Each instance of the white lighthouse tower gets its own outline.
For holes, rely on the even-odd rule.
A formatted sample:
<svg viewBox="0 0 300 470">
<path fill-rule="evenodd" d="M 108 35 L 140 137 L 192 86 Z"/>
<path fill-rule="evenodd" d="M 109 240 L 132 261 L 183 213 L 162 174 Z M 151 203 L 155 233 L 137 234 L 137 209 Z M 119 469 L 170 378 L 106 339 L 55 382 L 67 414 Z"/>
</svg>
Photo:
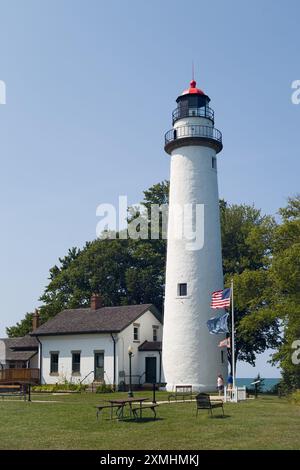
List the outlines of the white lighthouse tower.
<svg viewBox="0 0 300 470">
<path fill-rule="evenodd" d="M 163 368 L 168 391 L 173 391 L 176 385 L 185 384 L 192 385 L 195 391 L 215 391 L 217 375 L 221 373 L 226 380 L 227 374 L 227 352 L 219 348 L 218 343 L 224 338 L 220 335 L 210 335 L 206 323 L 214 314 L 210 307 L 212 292 L 223 288 L 223 280 L 217 170 L 217 155 L 222 149 L 222 133 L 214 127 L 214 112 L 209 106 L 210 99 L 203 91 L 196 87 L 196 82 L 192 80 L 189 88 L 176 99 L 177 107 L 172 115 L 173 127 L 165 136 L 165 151 L 171 156 L 169 214 L 173 214 L 168 223 L 167 259 L 165 297 L 163 345 Z M 196 205 L 200 206 L 205 218 L 201 221 L 203 241 L 200 247 L 194 246 L 180 234 L 179 227 L 183 219 L 182 214 L 191 204 L 196 215 Z"/>
</svg>

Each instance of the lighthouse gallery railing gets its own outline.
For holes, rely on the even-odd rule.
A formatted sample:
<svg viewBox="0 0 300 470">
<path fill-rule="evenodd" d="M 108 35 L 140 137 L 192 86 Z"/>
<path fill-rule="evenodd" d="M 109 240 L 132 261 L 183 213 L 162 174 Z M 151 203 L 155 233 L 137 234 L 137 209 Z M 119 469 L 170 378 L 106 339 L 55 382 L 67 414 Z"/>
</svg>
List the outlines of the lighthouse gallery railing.
<svg viewBox="0 0 300 470">
<path fill-rule="evenodd" d="M 174 129 L 169 130 L 165 135 L 165 145 L 173 141 L 181 138 L 192 137 L 197 137 L 210 139 L 215 140 L 222 143 L 222 133 L 217 129 L 213 127 L 208 126 L 196 125 L 189 125 L 185 126 L 181 126 Z"/>
</svg>

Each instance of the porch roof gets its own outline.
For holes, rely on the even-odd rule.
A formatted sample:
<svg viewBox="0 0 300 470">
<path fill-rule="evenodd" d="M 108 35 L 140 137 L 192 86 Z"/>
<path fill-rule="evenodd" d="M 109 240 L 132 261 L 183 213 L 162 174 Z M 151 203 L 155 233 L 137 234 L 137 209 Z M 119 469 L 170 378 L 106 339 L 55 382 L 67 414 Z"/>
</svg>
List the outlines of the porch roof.
<svg viewBox="0 0 300 470">
<path fill-rule="evenodd" d="M 158 341 L 152 341 L 152 342 L 145 340 L 138 348 L 139 351 L 162 351 L 162 342 Z"/>
<path fill-rule="evenodd" d="M 37 353 L 38 349 L 38 342 L 36 338 L 32 338 L 28 335 L 24 337 L 8 338 L 1 338 L 5 346 L 5 361 L 27 361 L 33 357 Z"/>
<path fill-rule="evenodd" d="M 31 359 L 37 352 L 35 351 L 14 351 L 8 350 L 6 354 L 6 361 L 27 361 Z"/>
</svg>

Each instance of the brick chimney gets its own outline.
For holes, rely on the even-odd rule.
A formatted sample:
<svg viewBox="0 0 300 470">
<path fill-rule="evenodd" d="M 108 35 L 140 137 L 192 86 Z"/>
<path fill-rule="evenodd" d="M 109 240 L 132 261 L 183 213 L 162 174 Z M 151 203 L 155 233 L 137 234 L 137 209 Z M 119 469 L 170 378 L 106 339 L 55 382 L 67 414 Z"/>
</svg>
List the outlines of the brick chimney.
<svg viewBox="0 0 300 470">
<path fill-rule="evenodd" d="M 33 315 L 32 320 L 32 328 L 33 332 L 35 330 L 39 327 L 40 323 L 40 317 L 38 309 L 36 309 Z"/>
<path fill-rule="evenodd" d="M 91 302 L 90 306 L 91 310 L 96 310 L 101 308 L 102 306 L 102 298 L 100 294 L 96 294 L 94 293 L 91 297 Z"/>
</svg>

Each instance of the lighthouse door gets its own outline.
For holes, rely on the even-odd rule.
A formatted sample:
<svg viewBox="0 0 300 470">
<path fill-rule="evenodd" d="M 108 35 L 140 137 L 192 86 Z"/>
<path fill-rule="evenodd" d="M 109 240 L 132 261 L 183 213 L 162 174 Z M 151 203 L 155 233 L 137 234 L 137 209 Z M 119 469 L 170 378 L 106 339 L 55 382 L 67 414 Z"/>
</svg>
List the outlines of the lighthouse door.
<svg viewBox="0 0 300 470">
<path fill-rule="evenodd" d="M 156 383 L 156 376 L 157 378 L 156 371 L 156 357 L 147 357 L 145 358 L 145 362 L 146 382 L 149 383 Z"/>
</svg>

